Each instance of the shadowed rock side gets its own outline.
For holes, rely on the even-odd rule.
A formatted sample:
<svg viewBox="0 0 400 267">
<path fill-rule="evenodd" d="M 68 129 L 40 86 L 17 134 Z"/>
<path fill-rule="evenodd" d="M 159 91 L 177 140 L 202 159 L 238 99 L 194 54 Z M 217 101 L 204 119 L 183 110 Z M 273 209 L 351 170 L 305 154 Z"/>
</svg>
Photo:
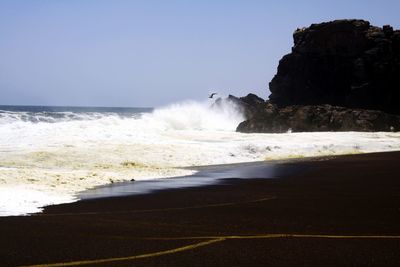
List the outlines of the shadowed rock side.
<svg viewBox="0 0 400 267">
<path fill-rule="evenodd" d="M 289 130 L 296 131 L 400 131 L 400 32 L 387 25 L 382 28 L 371 26 L 369 22 L 362 20 L 336 20 L 331 22 L 312 24 L 309 28 L 297 29 L 294 33 L 294 45 L 290 54 L 286 55 L 280 60 L 277 73 L 269 84 L 271 94 L 268 101 L 254 105 L 250 112 L 246 112 L 248 120 L 243 122 L 238 126 L 237 131 L 244 132 L 284 132 Z M 248 103 L 241 106 L 247 110 Z"/>
<path fill-rule="evenodd" d="M 278 133 L 290 131 L 296 132 L 309 131 L 394 131 L 400 129 L 400 116 L 388 114 L 381 111 L 372 110 L 352 109 L 324 104 L 326 105 L 312 105 L 302 106 L 298 105 L 279 108 L 275 104 L 267 103 L 263 110 L 259 110 L 253 117 L 239 124 L 236 131 L 243 132 L 271 132 Z"/>
</svg>

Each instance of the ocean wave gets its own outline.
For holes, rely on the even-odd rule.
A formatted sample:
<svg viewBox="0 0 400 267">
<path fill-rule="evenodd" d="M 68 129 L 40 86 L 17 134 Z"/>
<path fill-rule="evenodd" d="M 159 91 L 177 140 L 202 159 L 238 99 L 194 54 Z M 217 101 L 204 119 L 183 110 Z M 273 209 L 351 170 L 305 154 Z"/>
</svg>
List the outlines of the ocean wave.
<svg viewBox="0 0 400 267">
<path fill-rule="evenodd" d="M 166 107 L 155 109 L 152 113 L 144 115 L 142 119 L 148 123 L 153 124 L 158 128 L 165 130 L 202 130 L 231 131 L 235 131 L 237 125 L 245 119 L 239 107 L 229 101 L 223 101 L 218 105 L 212 105 L 208 102 L 202 102 L 188 101 L 182 103 L 174 104 Z"/>
<path fill-rule="evenodd" d="M 111 123 L 131 124 L 136 122 L 139 127 L 146 125 L 146 128 L 150 128 L 162 130 L 217 130 L 234 131 L 239 123 L 245 119 L 239 107 L 229 101 L 221 101 L 219 105 L 215 105 L 210 102 L 206 102 L 187 101 L 155 109 L 150 112 L 148 108 L 146 112 L 140 112 L 140 108 L 130 112 L 117 110 L 113 112 L 98 112 L 92 111 L 88 112 L 78 111 L 24 111 L 0 110 L 0 125 L 6 126 L 10 124 L 19 123 L 54 123 L 92 121 L 98 122 L 100 124 L 107 124 L 107 120 Z"/>
<path fill-rule="evenodd" d="M 0 125 L 4 125 L 8 124 L 21 122 L 34 123 L 55 123 L 73 121 L 85 121 L 98 120 L 106 118 L 131 118 L 135 119 L 140 117 L 143 113 L 135 114 L 126 114 L 110 113 L 88 112 L 81 113 L 69 112 L 45 112 L 47 111 L 39 112 L 17 112 L 0 110 Z"/>
<path fill-rule="evenodd" d="M 236 107 L 226 103 L 220 106 L 190 101 L 157 109 L 151 112 L 126 113 L 123 117 L 114 112 L 81 112 L 63 111 L 62 119 L 56 118 L 50 122 L 44 120 L 37 122 L 23 119 L 23 116 L 34 116 L 24 111 L 6 111 L 1 113 L 2 118 L 9 117 L 0 123 L 0 191 L 9 188 L 21 188 L 14 194 L 0 194 L 0 203 L 11 203 L 7 206 L 0 206 L 0 214 L 24 214 L 37 211 L 43 205 L 74 200 L 77 193 L 88 188 L 113 182 L 179 176 L 194 173 L 187 167 L 207 165 L 233 163 L 286 158 L 400 150 L 400 133 L 323 132 L 319 133 L 249 134 L 235 132 L 236 125 L 244 118 Z M 24 199 L 24 192 L 32 190 L 31 198 Z M 35 116 L 52 117 L 48 114 L 35 112 Z M 40 201 L 31 200 L 36 196 L 42 196 Z M 14 203 L 24 203 L 19 205 L 16 212 Z"/>
</svg>

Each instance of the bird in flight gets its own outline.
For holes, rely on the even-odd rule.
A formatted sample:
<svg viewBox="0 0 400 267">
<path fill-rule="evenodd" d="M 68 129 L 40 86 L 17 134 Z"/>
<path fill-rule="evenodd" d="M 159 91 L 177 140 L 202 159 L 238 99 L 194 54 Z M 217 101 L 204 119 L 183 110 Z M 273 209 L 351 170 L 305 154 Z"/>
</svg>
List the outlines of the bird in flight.
<svg viewBox="0 0 400 267">
<path fill-rule="evenodd" d="M 209 97 L 210 99 L 214 97 L 213 96 L 217 94 L 218 93 L 211 93 Z"/>
</svg>

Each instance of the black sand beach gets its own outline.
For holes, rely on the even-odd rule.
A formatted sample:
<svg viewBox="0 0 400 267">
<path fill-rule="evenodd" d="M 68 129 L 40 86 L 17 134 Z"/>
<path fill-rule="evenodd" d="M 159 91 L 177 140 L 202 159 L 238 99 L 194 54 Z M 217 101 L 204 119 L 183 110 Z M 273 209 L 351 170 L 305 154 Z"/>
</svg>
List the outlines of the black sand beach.
<svg viewBox="0 0 400 267">
<path fill-rule="evenodd" d="M 230 177 L 215 185 L 177 189 L 163 190 L 150 194 L 80 201 L 76 203 L 47 207 L 44 213 L 30 216 L 0 218 L 0 266 L 40 265 L 45 266 L 273 266 L 400 266 L 400 152 L 389 152 L 305 160 L 288 163 L 276 163 L 283 168 L 297 168 L 301 171 L 283 177 L 270 179 L 247 179 L 243 177 Z"/>
</svg>

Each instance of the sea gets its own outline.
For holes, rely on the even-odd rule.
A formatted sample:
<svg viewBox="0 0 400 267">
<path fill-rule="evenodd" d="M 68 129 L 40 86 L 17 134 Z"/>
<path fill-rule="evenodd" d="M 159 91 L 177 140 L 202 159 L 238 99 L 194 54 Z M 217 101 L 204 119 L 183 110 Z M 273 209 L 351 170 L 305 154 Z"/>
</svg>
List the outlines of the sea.
<svg viewBox="0 0 400 267">
<path fill-rule="evenodd" d="M 185 101 L 157 108 L 81 107 L 23 106 L 0 106 L 0 216 L 26 215 L 42 211 L 44 206 L 77 201 L 82 192 L 101 186 L 120 182 L 159 179 L 190 176 L 196 173 L 197 166 L 203 166 L 320 156 L 337 155 L 400 150 L 400 133 L 388 132 L 317 132 L 266 134 L 255 133 L 251 134 L 235 132 L 236 126 L 245 119 L 239 108 L 229 102 L 224 102 L 220 105 L 214 105 L 213 101 Z"/>
</svg>

